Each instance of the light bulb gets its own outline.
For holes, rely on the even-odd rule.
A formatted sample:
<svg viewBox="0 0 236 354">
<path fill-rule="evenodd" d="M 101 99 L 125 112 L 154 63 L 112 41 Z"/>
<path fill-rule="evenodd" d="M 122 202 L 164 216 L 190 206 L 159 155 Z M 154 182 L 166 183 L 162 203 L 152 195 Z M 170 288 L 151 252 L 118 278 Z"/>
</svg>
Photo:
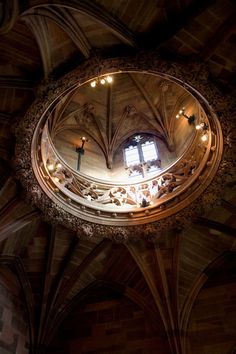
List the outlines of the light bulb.
<svg viewBox="0 0 236 354">
<path fill-rule="evenodd" d="M 57 184 L 59 182 L 59 178 L 58 177 L 54 177 L 54 180 Z"/>
<path fill-rule="evenodd" d="M 206 135 L 208 134 L 204 134 L 201 138 L 201 140 L 205 142 L 206 141 L 207 141 L 208 136 Z"/>
<path fill-rule="evenodd" d="M 96 81 L 93 81 L 90 83 L 91 87 L 96 87 Z"/>
<path fill-rule="evenodd" d="M 108 83 L 109 83 L 113 82 L 113 78 L 111 76 L 107 76 L 106 79 Z"/>
<path fill-rule="evenodd" d="M 182 114 L 183 112 L 183 110 L 181 110 L 180 109 L 179 114 Z"/>
<path fill-rule="evenodd" d="M 201 125 L 199 124 L 197 125 L 196 125 L 195 129 L 196 127 L 196 131 L 197 130 L 201 129 Z"/>
<path fill-rule="evenodd" d="M 47 164 L 49 165 L 47 166 L 49 171 L 50 171 L 54 170 L 54 166 L 51 162 L 51 164 Z"/>
<path fill-rule="evenodd" d="M 62 166 L 62 164 L 61 163 L 57 163 L 56 167 L 59 168 L 63 167 Z"/>
<path fill-rule="evenodd" d="M 101 84 L 104 85 L 106 81 L 105 80 L 103 77 L 100 81 Z"/>
<path fill-rule="evenodd" d="M 177 119 L 180 117 L 178 113 L 176 116 Z"/>
</svg>

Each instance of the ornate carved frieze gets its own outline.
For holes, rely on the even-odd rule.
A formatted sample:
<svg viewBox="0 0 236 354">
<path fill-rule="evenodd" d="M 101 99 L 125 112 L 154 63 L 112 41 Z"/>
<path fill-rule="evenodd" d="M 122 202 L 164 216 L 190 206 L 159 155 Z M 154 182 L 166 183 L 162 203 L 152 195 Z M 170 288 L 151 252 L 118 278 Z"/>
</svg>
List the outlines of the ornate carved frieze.
<svg viewBox="0 0 236 354">
<path fill-rule="evenodd" d="M 194 216 L 205 213 L 215 205 L 217 199 L 220 199 L 224 184 L 235 178 L 235 138 L 236 134 L 235 103 L 232 98 L 221 94 L 211 83 L 208 79 L 208 69 L 204 64 L 197 62 L 186 64 L 163 61 L 156 53 L 142 53 L 131 58 L 108 59 L 100 61 L 100 75 L 122 71 L 139 71 L 155 74 L 175 82 L 182 86 L 196 98 L 205 112 L 210 126 L 211 142 L 201 149 L 195 144 L 196 153 L 193 151 L 173 167 L 177 170 L 170 171 L 168 176 L 161 176 L 164 184 L 159 183 L 156 199 L 162 200 L 155 208 L 151 206 L 135 209 L 124 210 L 124 215 L 115 208 L 109 211 L 92 205 L 93 201 L 96 205 L 99 198 L 96 194 L 96 190 L 87 186 L 78 193 L 79 202 L 73 199 L 76 190 L 73 177 L 71 181 L 74 190 L 70 191 L 68 185 L 63 187 L 72 193 L 67 194 L 60 190 L 60 185 L 55 184 L 40 157 L 41 152 L 39 142 L 42 136 L 42 128 L 56 103 L 67 93 L 97 75 L 97 61 L 90 60 L 58 81 L 47 81 L 39 88 L 36 100 L 16 129 L 17 142 L 14 162 L 16 174 L 24 187 L 31 203 L 40 208 L 48 221 L 62 224 L 78 232 L 78 237 L 106 237 L 118 242 L 125 242 L 130 238 L 146 237 L 149 241 L 155 241 L 162 230 L 181 227 L 188 224 Z M 116 190 L 108 192 L 110 196 L 116 194 Z M 201 160 L 196 159 L 200 152 Z M 172 193 L 173 198 L 165 197 Z M 68 172 L 67 180 L 72 178 Z M 222 122 L 223 138 L 220 123 Z"/>
</svg>

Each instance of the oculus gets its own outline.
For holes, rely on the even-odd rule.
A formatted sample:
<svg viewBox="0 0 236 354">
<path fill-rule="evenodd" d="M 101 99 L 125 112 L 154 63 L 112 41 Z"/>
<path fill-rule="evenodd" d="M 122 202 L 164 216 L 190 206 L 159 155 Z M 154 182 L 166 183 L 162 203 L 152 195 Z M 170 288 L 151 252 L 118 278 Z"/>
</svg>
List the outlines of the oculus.
<svg viewBox="0 0 236 354">
<path fill-rule="evenodd" d="M 201 196 L 210 184 L 220 164 L 223 146 L 222 134 L 219 122 L 211 106 L 193 86 L 197 87 L 213 98 L 212 92 L 202 80 L 198 86 L 198 75 L 192 77 L 188 84 L 183 80 L 188 71 L 187 67 L 169 66 L 158 58 L 145 62 L 141 56 L 128 62 L 121 59 L 102 61 L 100 77 L 113 76 L 112 84 L 91 86 L 97 75 L 92 63 L 76 70 L 62 79 L 42 86 L 39 97 L 25 117 L 19 129 L 15 163 L 18 177 L 26 188 L 32 202 L 44 210 L 48 217 L 75 229 L 85 222 L 101 224 L 100 230 L 106 230 L 106 226 L 125 226 L 150 223 L 172 224 L 177 218 L 168 219 L 173 215 L 183 215 L 182 210 L 191 205 L 191 214 L 194 209 L 194 201 Z M 183 106 L 186 117 L 194 117 L 190 125 L 185 116 L 175 117 Z M 201 139 L 204 134 L 208 139 Z M 78 170 L 78 154 L 80 161 Z"/>
</svg>

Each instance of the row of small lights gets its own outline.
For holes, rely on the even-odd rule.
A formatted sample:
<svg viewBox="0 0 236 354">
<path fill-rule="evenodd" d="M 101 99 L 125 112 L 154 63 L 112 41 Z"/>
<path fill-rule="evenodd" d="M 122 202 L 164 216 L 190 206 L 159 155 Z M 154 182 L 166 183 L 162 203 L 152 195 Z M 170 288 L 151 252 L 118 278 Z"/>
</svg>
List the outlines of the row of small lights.
<svg viewBox="0 0 236 354">
<path fill-rule="evenodd" d="M 108 76 L 100 78 L 100 79 L 93 80 L 90 84 L 90 86 L 94 88 L 95 87 L 100 83 L 101 85 L 105 85 L 107 83 L 111 84 L 113 81 L 113 80 L 112 76 L 109 76 L 108 74 Z"/>
<path fill-rule="evenodd" d="M 183 109 L 179 110 L 179 112 L 176 116 L 177 119 L 180 118 L 180 114 L 181 116 L 184 112 L 185 108 L 183 106 Z"/>
<path fill-rule="evenodd" d="M 209 127 L 204 121 L 203 123 L 197 124 L 195 127 L 196 130 L 201 130 L 205 132 L 201 137 L 201 139 L 203 142 L 207 141 L 208 137 L 207 131 Z M 176 116 L 177 120 L 182 115 L 189 120 L 190 117 L 187 116 L 184 112 L 185 112 L 185 108 L 184 107 L 180 110 L 179 110 L 178 114 Z M 194 124 L 194 118 L 193 121 L 189 124 Z M 193 115 L 192 117 L 194 117 Z"/>
</svg>

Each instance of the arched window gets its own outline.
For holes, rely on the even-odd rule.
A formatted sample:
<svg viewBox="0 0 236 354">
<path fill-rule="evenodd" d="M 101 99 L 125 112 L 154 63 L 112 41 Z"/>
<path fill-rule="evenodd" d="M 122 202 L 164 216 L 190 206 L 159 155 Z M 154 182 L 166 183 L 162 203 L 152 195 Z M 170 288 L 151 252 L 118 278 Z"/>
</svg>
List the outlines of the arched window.
<svg viewBox="0 0 236 354">
<path fill-rule="evenodd" d="M 160 159 L 158 155 L 158 152 L 155 140 L 153 136 L 141 135 L 136 135 L 131 140 L 130 138 L 128 142 L 125 146 L 124 151 L 124 158 L 126 167 L 129 171 L 129 175 L 132 177 L 143 175 L 143 178 L 147 174 L 152 172 L 156 172 L 160 167 Z"/>
<path fill-rule="evenodd" d="M 155 145 L 154 141 L 150 141 L 150 140 L 142 144 L 141 143 L 141 148 L 143 156 L 143 160 L 146 162 L 150 161 L 155 160 L 158 158 L 157 153 L 156 145 Z"/>
<path fill-rule="evenodd" d="M 140 163 L 140 156 L 139 151 L 137 146 L 133 146 L 131 145 L 127 148 L 125 148 L 125 159 L 127 167 Z"/>
</svg>

